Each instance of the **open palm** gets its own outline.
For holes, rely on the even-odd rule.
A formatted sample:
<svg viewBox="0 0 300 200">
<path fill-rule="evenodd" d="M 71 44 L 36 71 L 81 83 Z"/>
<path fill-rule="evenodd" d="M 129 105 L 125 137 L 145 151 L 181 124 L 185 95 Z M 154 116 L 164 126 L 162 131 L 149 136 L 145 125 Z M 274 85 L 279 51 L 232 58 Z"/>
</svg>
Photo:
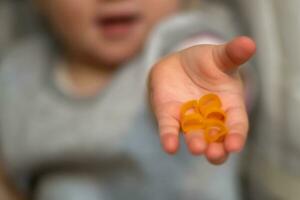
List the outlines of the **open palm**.
<svg viewBox="0 0 300 200">
<path fill-rule="evenodd" d="M 255 53 L 255 45 L 253 41 L 246 37 L 240 37 L 224 45 L 198 45 L 171 55 L 165 58 L 153 67 L 150 76 L 149 90 L 151 103 L 158 122 L 161 140 L 164 150 L 171 154 L 175 153 L 179 146 L 179 139 L 180 123 L 179 118 L 181 105 L 185 102 L 192 99 L 196 99 L 208 93 L 213 93 L 218 95 L 222 99 L 223 108 L 227 114 L 227 118 L 226 122 L 229 132 L 225 139 L 224 143 L 215 143 L 207 144 L 201 131 L 185 134 L 186 143 L 190 152 L 195 155 L 205 154 L 208 160 L 214 164 L 221 164 L 226 160 L 228 153 L 241 151 L 245 142 L 248 130 L 248 120 L 244 100 L 244 88 L 238 72 L 239 66 L 247 61 Z"/>
</svg>

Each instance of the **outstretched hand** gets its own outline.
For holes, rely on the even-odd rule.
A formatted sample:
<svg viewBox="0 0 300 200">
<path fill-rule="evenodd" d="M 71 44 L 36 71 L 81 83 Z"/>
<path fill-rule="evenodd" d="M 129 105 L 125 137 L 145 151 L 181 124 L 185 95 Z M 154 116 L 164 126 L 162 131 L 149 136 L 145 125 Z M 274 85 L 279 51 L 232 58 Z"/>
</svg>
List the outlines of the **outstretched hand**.
<svg viewBox="0 0 300 200">
<path fill-rule="evenodd" d="M 163 148 L 168 154 L 175 154 L 179 147 L 180 116 L 180 108 L 183 103 L 192 99 L 198 99 L 203 95 L 209 93 L 217 94 L 222 99 L 223 108 L 227 114 L 227 118 L 226 123 L 229 131 L 223 143 L 213 143 L 207 144 L 204 138 L 203 132 L 199 131 L 185 134 L 186 144 L 190 152 L 194 155 L 200 155 L 204 154 L 209 161 L 214 164 L 220 164 L 226 161 L 229 153 L 242 151 L 246 140 L 248 129 L 248 119 L 245 106 L 244 97 L 244 90 L 242 81 L 238 72 L 239 66 L 248 61 L 255 52 L 255 44 L 250 38 L 244 37 L 239 37 L 224 45 L 200 45 L 192 47 L 171 55 L 163 59 L 152 68 L 149 79 L 149 91 L 151 104 L 159 126 L 160 137 Z"/>
</svg>

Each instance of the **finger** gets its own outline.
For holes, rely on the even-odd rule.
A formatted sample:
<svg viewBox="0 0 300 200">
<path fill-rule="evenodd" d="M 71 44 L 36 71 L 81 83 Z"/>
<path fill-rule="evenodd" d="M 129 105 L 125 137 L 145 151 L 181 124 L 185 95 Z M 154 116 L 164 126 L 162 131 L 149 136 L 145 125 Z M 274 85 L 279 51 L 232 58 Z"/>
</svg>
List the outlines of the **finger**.
<svg viewBox="0 0 300 200">
<path fill-rule="evenodd" d="M 185 134 L 185 139 L 189 152 L 194 155 L 201 155 L 206 151 L 207 145 L 207 144 L 204 137 L 203 132 L 199 131 L 195 132 L 193 132 Z"/>
<path fill-rule="evenodd" d="M 214 46 L 212 54 L 214 58 L 215 62 L 220 69 L 225 72 L 230 74 L 236 71 L 238 67 L 246 62 L 252 57 L 256 50 L 256 46 L 254 41 L 247 37 L 244 36 L 236 38 L 235 39 L 228 43 L 227 44 Z"/>
<path fill-rule="evenodd" d="M 245 145 L 246 138 L 239 134 L 232 133 L 228 135 L 225 141 L 225 147 L 228 152 L 232 153 L 236 153 L 242 151 Z"/>
<path fill-rule="evenodd" d="M 209 144 L 207 149 L 206 152 L 206 157 L 209 162 L 213 164 L 218 165 L 223 163 L 227 160 L 228 154 L 225 150 L 224 145 L 223 143 L 213 143 Z"/>
<path fill-rule="evenodd" d="M 161 141 L 164 151 L 169 154 L 174 154 L 176 153 L 179 146 L 179 140 L 177 135 L 172 133 L 164 133 L 166 134 L 161 134 Z"/>
<path fill-rule="evenodd" d="M 219 160 L 208 160 L 211 164 L 216 165 L 221 165 L 225 163 L 228 159 L 229 155 L 230 154 L 226 153 L 225 156 L 224 156 Z"/>
<path fill-rule="evenodd" d="M 248 130 L 248 118 L 245 107 L 236 107 L 228 110 L 227 117 L 228 115 L 228 120 L 227 124 L 229 132 L 225 139 L 225 148 L 227 152 L 240 152 L 244 147 L 247 136 Z"/>
<path fill-rule="evenodd" d="M 162 146 L 165 151 L 170 154 L 175 154 L 177 151 L 179 147 L 179 131 L 180 127 L 178 114 L 179 112 L 179 108 L 177 104 L 167 104 L 156 111 L 157 120 L 158 122 L 159 130 L 161 141 Z"/>
</svg>

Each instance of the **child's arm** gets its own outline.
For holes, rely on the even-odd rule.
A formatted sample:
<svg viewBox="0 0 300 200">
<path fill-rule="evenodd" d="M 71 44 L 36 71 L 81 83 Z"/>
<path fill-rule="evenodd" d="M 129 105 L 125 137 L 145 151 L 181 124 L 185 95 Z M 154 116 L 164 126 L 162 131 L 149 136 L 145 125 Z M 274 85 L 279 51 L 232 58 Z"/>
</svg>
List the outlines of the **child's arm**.
<svg viewBox="0 0 300 200">
<path fill-rule="evenodd" d="M 192 47 L 166 57 L 153 67 L 149 79 L 149 86 L 150 100 L 159 125 L 161 142 L 165 151 L 171 154 L 175 153 L 179 146 L 179 131 L 180 127 L 179 120 L 179 114 L 182 103 L 192 99 L 197 99 L 202 95 L 208 93 L 214 93 L 220 96 L 225 110 L 227 114 L 227 120 L 226 122 L 229 132 L 225 139 L 224 143 L 212 143 L 207 145 L 201 132 L 185 134 L 186 143 L 190 152 L 195 155 L 199 155 L 204 154 L 211 163 L 216 164 L 220 164 L 225 161 L 229 153 L 242 151 L 247 136 L 248 128 L 248 119 L 244 102 L 243 85 L 238 72 L 239 66 L 249 60 L 255 52 L 255 43 L 250 39 L 246 37 L 239 37 L 230 42 L 225 45 L 201 45 Z"/>
<path fill-rule="evenodd" d="M 23 200 L 25 199 L 21 193 L 14 187 L 12 182 L 10 182 L 6 174 L 1 162 L 0 163 L 0 199 L 11 200 Z"/>
</svg>

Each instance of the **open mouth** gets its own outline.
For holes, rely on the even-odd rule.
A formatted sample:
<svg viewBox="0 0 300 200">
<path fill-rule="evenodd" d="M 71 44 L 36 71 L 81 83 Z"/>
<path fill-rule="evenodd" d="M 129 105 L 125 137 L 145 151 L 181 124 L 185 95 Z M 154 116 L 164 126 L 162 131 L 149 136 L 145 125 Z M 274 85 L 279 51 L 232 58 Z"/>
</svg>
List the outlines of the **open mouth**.
<svg viewBox="0 0 300 200">
<path fill-rule="evenodd" d="M 100 28 L 105 37 L 113 38 L 122 37 L 129 33 L 132 29 L 140 20 L 140 16 L 136 14 L 125 14 L 123 15 L 115 15 L 111 16 L 101 17 L 97 19 L 97 24 Z"/>
<path fill-rule="evenodd" d="M 105 17 L 100 20 L 101 25 L 106 26 L 111 26 L 124 25 L 131 24 L 137 21 L 138 19 L 138 15 L 126 15 L 128 16 L 124 15 L 123 16 L 119 15 L 121 16 Z"/>
</svg>

